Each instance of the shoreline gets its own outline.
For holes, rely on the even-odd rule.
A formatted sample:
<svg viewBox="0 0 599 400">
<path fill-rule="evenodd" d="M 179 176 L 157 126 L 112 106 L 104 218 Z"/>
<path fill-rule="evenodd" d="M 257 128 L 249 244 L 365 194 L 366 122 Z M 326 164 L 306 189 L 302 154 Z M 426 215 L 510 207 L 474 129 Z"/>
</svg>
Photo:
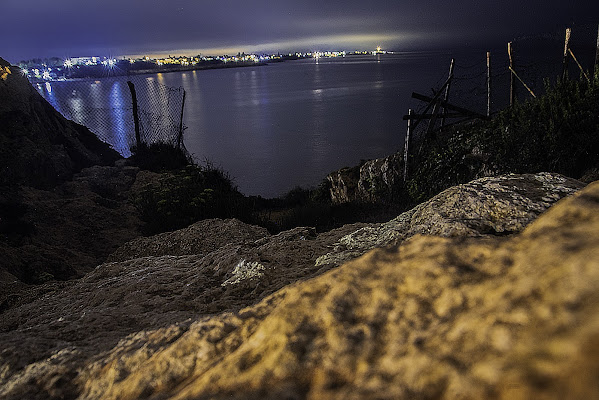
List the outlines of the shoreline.
<svg viewBox="0 0 599 400">
<path fill-rule="evenodd" d="M 299 59 L 297 58 L 282 59 L 257 62 L 241 62 L 227 63 L 211 64 L 196 66 L 167 67 L 159 66 L 155 68 L 123 71 L 119 73 L 112 69 L 109 74 L 92 74 L 74 77 L 61 77 L 57 79 L 42 79 L 33 77 L 29 77 L 29 81 L 33 84 L 61 82 L 66 82 L 81 81 L 93 79 L 97 79 L 139 75 L 166 73 L 179 72 L 184 72 L 208 70 L 251 67 L 258 66 L 267 66 L 272 63 L 279 63 Z"/>
</svg>

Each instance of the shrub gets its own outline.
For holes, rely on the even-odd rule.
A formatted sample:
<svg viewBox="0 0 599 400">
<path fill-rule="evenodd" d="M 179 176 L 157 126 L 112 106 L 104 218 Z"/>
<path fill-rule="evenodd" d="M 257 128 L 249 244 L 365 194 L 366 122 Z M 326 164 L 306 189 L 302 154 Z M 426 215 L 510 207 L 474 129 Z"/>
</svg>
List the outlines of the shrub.
<svg viewBox="0 0 599 400">
<path fill-rule="evenodd" d="M 249 214 L 244 196 L 239 193 L 226 173 L 208 163 L 204 166 L 188 165 L 182 169 L 169 173 L 165 173 L 157 183 L 147 185 L 144 189 L 134 196 L 133 201 L 142 218 L 146 223 L 146 233 L 151 234 L 183 228 L 199 220 L 209 218 L 227 218 L 234 217 L 243 218 Z"/>
<path fill-rule="evenodd" d="M 517 104 L 500 112 L 490 121 L 458 125 L 436 137 L 425 141 L 421 148 L 426 149 L 412 157 L 414 171 L 406 186 L 412 203 L 424 201 L 444 189 L 480 177 L 508 173 L 556 172 L 575 178 L 580 178 L 588 170 L 599 165 L 599 85 L 586 82 L 565 80 L 552 87 L 546 81 L 546 94 L 536 99 Z"/>
<path fill-rule="evenodd" d="M 184 148 L 161 142 L 157 142 L 149 145 L 143 144 L 131 148 L 132 155 L 130 159 L 132 163 L 142 169 L 158 172 L 176 170 L 193 164 L 193 160 Z"/>
</svg>

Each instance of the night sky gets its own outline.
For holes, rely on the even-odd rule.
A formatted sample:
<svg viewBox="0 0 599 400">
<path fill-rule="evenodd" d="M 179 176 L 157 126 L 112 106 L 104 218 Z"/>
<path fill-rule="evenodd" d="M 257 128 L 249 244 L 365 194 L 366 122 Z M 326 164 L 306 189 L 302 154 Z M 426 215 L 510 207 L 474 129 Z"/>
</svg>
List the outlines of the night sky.
<svg viewBox="0 0 599 400">
<path fill-rule="evenodd" d="M 532 1 L 528 0 L 481 0 L 477 1 L 419 0 L 203 0 L 0 0 L 0 56 L 12 62 L 38 57 L 121 56 L 161 55 L 234 54 L 240 51 L 252 52 L 374 49 L 378 44 L 389 50 L 474 47 L 496 42 L 505 42 L 519 36 L 555 31 L 570 26 L 599 23 L 599 0 Z"/>
</svg>

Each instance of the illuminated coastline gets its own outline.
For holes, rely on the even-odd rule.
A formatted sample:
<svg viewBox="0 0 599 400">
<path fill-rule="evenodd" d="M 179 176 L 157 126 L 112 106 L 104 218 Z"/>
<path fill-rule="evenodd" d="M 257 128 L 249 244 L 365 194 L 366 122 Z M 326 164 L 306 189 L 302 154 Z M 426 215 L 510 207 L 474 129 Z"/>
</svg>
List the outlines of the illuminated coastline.
<svg viewBox="0 0 599 400">
<path fill-rule="evenodd" d="M 22 73 L 34 82 L 58 81 L 62 80 L 84 78 L 96 78 L 137 74 L 184 71 L 207 69 L 254 66 L 277 62 L 310 58 L 333 58 L 357 55 L 370 55 L 393 54 L 378 47 L 373 51 L 326 51 L 300 52 L 281 54 L 253 54 L 239 53 L 233 56 L 229 55 L 211 56 L 171 56 L 156 58 L 145 56 L 137 58 L 125 57 L 118 58 L 93 56 L 89 57 L 73 57 L 65 59 L 53 58 L 43 60 L 37 59 L 26 61 L 19 63 Z"/>
</svg>

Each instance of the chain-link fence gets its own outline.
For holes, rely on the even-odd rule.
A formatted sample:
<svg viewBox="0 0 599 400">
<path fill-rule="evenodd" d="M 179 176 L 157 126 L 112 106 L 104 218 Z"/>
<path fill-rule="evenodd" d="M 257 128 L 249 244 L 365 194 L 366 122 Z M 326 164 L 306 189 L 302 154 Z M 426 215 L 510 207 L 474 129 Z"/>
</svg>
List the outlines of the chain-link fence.
<svg viewBox="0 0 599 400">
<path fill-rule="evenodd" d="M 184 128 L 182 123 L 185 93 L 182 87 L 176 88 L 170 87 L 158 82 L 156 76 L 139 76 L 131 77 L 109 77 L 100 79 L 83 79 L 37 83 L 33 84 L 40 94 L 57 110 L 67 118 L 87 127 L 101 139 L 109 144 L 117 151 L 127 158 L 131 153 L 131 148 L 137 144 L 135 136 L 136 128 L 134 121 L 132 95 L 127 81 L 132 82 L 136 91 L 140 139 L 146 145 L 158 142 L 166 143 L 176 146 L 183 146 L 182 135 Z"/>
</svg>

